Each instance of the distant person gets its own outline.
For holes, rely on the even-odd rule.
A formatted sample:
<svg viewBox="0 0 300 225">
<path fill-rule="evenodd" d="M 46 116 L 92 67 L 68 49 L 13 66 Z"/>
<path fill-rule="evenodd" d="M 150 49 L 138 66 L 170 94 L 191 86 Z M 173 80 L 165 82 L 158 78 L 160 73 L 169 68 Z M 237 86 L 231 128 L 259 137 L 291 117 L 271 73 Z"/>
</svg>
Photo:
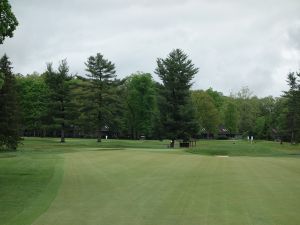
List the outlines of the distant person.
<svg viewBox="0 0 300 225">
<path fill-rule="evenodd" d="M 249 136 L 247 136 L 247 140 L 249 143 Z"/>
<path fill-rule="evenodd" d="M 253 139 L 254 139 L 252 135 L 251 137 L 251 145 L 253 143 Z"/>
</svg>

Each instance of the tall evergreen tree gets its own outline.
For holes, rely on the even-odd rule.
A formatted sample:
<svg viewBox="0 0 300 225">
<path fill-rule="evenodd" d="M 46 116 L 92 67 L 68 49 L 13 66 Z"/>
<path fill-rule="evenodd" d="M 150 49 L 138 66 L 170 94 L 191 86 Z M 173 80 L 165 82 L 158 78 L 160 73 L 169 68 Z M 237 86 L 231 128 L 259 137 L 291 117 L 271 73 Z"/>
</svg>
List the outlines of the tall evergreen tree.
<svg viewBox="0 0 300 225">
<path fill-rule="evenodd" d="M 4 73 L 3 75 L 0 71 L 0 89 L 1 89 L 4 82 Z"/>
<path fill-rule="evenodd" d="M 92 96 L 95 114 L 93 116 L 94 120 L 96 124 L 97 134 L 97 141 L 101 143 L 102 128 L 106 126 L 109 122 L 110 115 L 112 114 L 111 108 L 108 106 L 115 101 L 115 97 L 116 97 L 113 93 L 111 88 L 114 82 L 114 78 L 116 77 L 115 65 L 110 61 L 104 58 L 102 54 L 98 53 L 97 52 L 96 56 L 90 56 L 85 64 L 87 68 L 86 67 L 86 71 L 90 74 L 87 74 L 91 81 L 90 89 Z"/>
<path fill-rule="evenodd" d="M 66 60 L 62 60 L 58 68 L 57 72 L 53 70 L 51 63 L 47 64 L 47 70 L 45 74 L 45 81 L 48 86 L 50 94 L 50 112 L 53 118 L 54 124 L 60 128 L 61 138 L 61 142 L 65 142 L 65 134 L 66 124 L 68 120 L 68 114 L 71 110 L 70 109 L 70 91 L 69 82 L 71 78 L 71 75 L 69 75 L 69 68 Z"/>
<path fill-rule="evenodd" d="M 17 95 L 16 86 L 16 80 L 11 70 L 11 63 L 5 54 L 0 60 L 0 73 L 2 73 L 4 78 L 4 82 L 2 87 L 0 90 L 0 149 L 16 150 L 19 142 L 20 142 L 19 129 L 19 115 Z"/>
<path fill-rule="evenodd" d="M 166 59 L 157 59 L 157 67 L 155 72 L 161 79 L 163 83 L 162 96 L 164 96 L 166 104 L 166 110 L 164 113 L 164 125 L 167 137 L 171 138 L 171 147 L 174 147 L 174 143 L 177 138 L 188 139 L 197 132 L 197 123 L 195 119 L 194 109 L 191 103 L 190 88 L 193 82 L 191 82 L 198 70 L 184 52 L 179 49 L 174 49 Z"/>
<path fill-rule="evenodd" d="M 288 79 L 287 81 L 290 88 L 289 91 L 285 92 L 285 98 L 287 98 L 287 108 L 286 121 L 287 133 L 288 131 L 290 137 L 291 143 L 299 142 L 300 140 L 300 82 L 299 77 L 300 79 L 300 73 L 296 73 L 292 72 L 288 74 Z"/>
<path fill-rule="evenodd" d="M 16 28 L 18 24 L 18 22 L 15 16 L 11 10 L 11 6 L 8 1 L 9 0 L 0 0 L 0 43 L 1 45 L 6 37 L 11 37 L 13 36 L 13 32 Z"/>
</svg>

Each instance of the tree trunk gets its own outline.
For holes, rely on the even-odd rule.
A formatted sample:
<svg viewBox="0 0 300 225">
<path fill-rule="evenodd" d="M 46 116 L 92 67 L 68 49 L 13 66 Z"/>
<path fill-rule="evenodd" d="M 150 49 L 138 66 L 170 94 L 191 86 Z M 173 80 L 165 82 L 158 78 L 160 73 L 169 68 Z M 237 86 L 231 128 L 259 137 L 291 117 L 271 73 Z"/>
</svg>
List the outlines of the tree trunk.
<svg viewBox="0 0 300 225">
<path fill-rule="evenodd" d="M 65 116 L 64 102 L 62 99 L 61 104 L 62 119 L 61 128 L 61 143 L 64 143 L 65 141 L 65 129 L 64 131 L 65 127 L 65 122 L 64 124 Z"/>
<path fill-rule="evenodd" d="M 103 117 L 102 119 L 102 111 L 101 113 L 102 105 L 102 84 L 101 86 L 101 90 L 99 94 L 99 98 L 98 101 L 99 99 L 98 105 L 99 103 L 98 116 L 98 123 L 97 138 L 97 142 L 101 142 L 102 141 L 101 138 L 101 134 L 102 136 L 101 131 L 103 125 L 102 122 Z M 100 83 L 101 81 L 101 76 L 100 78 Z"/>
<path fill-rule="evenodd" d="M 175 146 L 175 139 L 172 139 L 170 144 L 170 148 L 174 148 Z"/>
<path fill-rule="evenodd" d="M 97 142 L 101 142 L 102 141 L 101 138 L 101 128 L 98 128 L 97 133 Z"/>
<path fill-rule="evenodd" d="M 294 144 L 294 131 L 292 131 L 291 136 L 291 144 Z"/>
<path fill-rule="evenodd" d="M 134 130 L 132 126 L 131 129 L 131 139 L 134 140 Z"/>
<path fill-rule="evenodd" d="M 64 128 L 64 124 L 63 122 L 61 129 L 61 143 L 64 143 L 65 141 L 65 135 Z"/>
</svg>

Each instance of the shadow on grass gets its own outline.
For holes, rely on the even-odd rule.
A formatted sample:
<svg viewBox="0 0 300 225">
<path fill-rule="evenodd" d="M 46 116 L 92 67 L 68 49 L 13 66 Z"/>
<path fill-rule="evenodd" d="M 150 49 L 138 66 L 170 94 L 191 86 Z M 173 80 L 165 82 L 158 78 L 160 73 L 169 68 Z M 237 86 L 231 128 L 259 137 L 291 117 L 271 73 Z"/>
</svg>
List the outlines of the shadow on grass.
<svg viewBox="0 0 300 225">
<path fill-rule="evenodd" d="M 204 155 L 213 156 L 221 156 L 226 155 L 224 156 L 228 156 L 231 154 L 228 151 L 215 149 L 205 150 L 200 150 L 196 148 L 194 149 L 187 149 L 186 152 L 194 154 Z"/>
<path fill-rule="evenodd" d="M 248 151 L 240 152 L 236 152 L 228 150 L 226 151 L 225 149 L 224 151 L 215 149 L 206 150 L 192 149 L 187 149 L 186 152 L 193 154 L 203 155 L 210 156 L 228 156 L 232 157 L 236 156 L 236 157 L 240 156 L 257 157 L 299 157 L 300 155 L 300 153 L 291 153 L 280 151 L 276 151 L 264 152 L 266 151 L 258 152 L 246 152 Z"/>
<path fill-rule="evenodd" d="M 12 158 L 17 156 L 17 151 L 15 150 L 6 150 L 0 149 L 0 159 L 3 158 Z"/>
<path fill-rule="evenodd" d="M 246 141 L 238 140 L 231 140 L 227 141 L 199 141 L 196 147 L 184 150 L 189 153 L 196 154 L 212 156 L 224 155 L 225 156 L 238 156 L 261 157 L 296 157 L 300 156 L 300 145 L 293 145 L 286 143 L 281 144 L 277 142 L 267 141 L 261 141 L 259 140 L 252 143 Z"/>
<path fill-rule="evenodd" d="M 76 147 L 72 146 L 59 146 L 59 148 L 58 148 L 55 146 L 50 146 L 47 148 L 40 147 L 28 148 L 24 148 L 16 152 L 17 153 L 13 156 L 15 157 L 19 153 L 39 155 L 46 154 L 53 154 L 55 155 L 75 153 L 82 152 L 86 152 L 95 151 L 99 152 L 104 151 L 117 151 L 126 150 L 126 148 L 100 148 L 81 146 Z M 0 153 L 0 157 L 1 159 L 1 155 Z"/>
<path fill-rule="evenodd" d="M 127 150 L 124 148 L 100 148 L 99 149 L 91 150 L 88 151 L 118 151 Z"/>
</svg>

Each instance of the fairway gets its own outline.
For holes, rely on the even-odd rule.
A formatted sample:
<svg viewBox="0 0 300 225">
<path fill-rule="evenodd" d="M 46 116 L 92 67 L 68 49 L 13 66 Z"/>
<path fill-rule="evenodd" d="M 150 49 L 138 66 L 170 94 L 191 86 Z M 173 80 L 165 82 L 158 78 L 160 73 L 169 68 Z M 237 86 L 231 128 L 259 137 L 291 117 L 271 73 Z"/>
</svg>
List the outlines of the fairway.
<svg viewBox="0 0 300 225">
<path fill-rule="evenodd" d="M 34 1 L 0 0 L 0 225 L 300 225 L 300 71 L 297 65 L 300 59 L 300 0 L 290 0 L 274 3 L 270 1 L 186 1 L 60 1 Z"/>
<path fill-rule="evenodd" d="M 286 147 L 289 154 L 285 156 L 281 154 L 265 156 L 268 148 L 272 154 L 277 151 L 277 145 L 270 142 L 257 143 L 256 150 L 263 149 L 264 156 L 232 156 L 227 157 L 207 156 L 208 146 L 219 153 L 222 144 L 224 149 L 231 148 L 232 143 L 221 141 L 199 143 L 199 151 L 204 148 L 204 154 L 193 154 L 181 149 L 170 150 L 166 148 L 166 142 L 132 142 L 128 141 L 104 142 L 100 146 L 92 140 L 71 140 L 65 144 L 58 143 L 53 139 L 30 139 L 25 141 L 21 152 L 15 153 L 1 153 L 0 164 L 1 193 L 0 197 L 1 217 L 0 224 L 63 225 L 103 224 L 126 225 L 216 225 L 220 224 L 237 225 L 300 225 L 300 166 L 299 147 Z M 34 192 L 29 199 L 16 199 L 22 187 L 11 180 L 16 173 L 22 173 L 29 173 L 22 176 L 23 181 L 30 179 L 31 183 L 22 185 L 25 190 L 23 194 Z M 240 142 L 238 148 L 254 148 L 246 142 Z M 5 176 L 3 170 L 9 171 L 18 167 L 18 171 Z M 9 202 L 11 206 L 6 207 Z"/>
</svg>

